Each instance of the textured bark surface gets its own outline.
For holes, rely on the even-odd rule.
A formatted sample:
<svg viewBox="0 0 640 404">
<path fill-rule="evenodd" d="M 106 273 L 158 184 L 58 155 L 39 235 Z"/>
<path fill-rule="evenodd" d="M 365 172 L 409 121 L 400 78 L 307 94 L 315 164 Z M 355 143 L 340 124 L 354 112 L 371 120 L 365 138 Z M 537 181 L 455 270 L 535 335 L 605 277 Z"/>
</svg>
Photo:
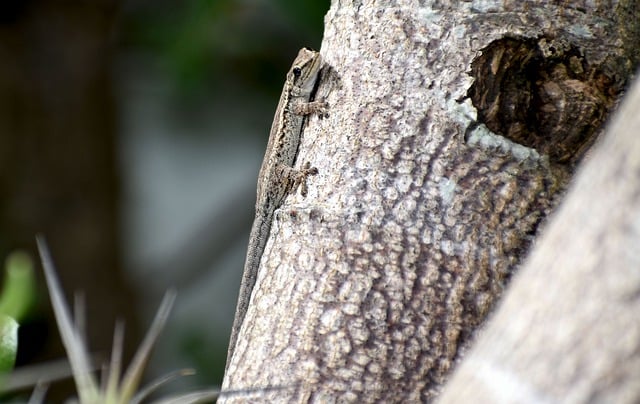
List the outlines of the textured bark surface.
<svg viewBox="0 0 640 404">
<path fill-rule="evenodd" d="M 328 120 L 311 119 L 305 132 L 298 162 L 310 161 L 320 172 L 310 181 L 308 197 L 291 196 L 276 216 L 248 313 L 223 388 L 282 386 L 289 388 L 264 394 L 264 401 L 420 402 L 434 398 L 461 352 L 494 305 L 571 176 L 574 165 L 600 131 L 584 129 L 605 119 L 636 62 L 628 45 L 622 19 L 629 18 L 616 3 L 599 8 L 580 2 L 562 6 L 541 2 L 439 2 L 334 2 L 327 15 L 322 53 L 328 65 L 319 92 L 332 105 Z M 510 120 L 502 126 L 495 123 L 509 111 Z"/>
<path fill-rule="evenodd" d="M 443 394 L 441 403 L 485 402 L 490 403 L 530 403 L 553 402 L 580 403 L 640 403 L 640 253 L 640 114 L 640 81 L 637 81 L 601 145 L 577 176 L 572 188 L 532 254 L 512 284 L 501 306 L 474 348 L 465 359 Z"/>
</svg>

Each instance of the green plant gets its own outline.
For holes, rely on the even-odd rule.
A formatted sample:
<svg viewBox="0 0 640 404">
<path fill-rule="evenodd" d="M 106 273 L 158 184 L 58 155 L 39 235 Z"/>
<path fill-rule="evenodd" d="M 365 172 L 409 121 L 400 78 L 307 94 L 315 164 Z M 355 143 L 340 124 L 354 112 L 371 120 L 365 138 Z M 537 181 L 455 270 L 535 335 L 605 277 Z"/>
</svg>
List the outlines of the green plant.
<svg viewBox="0 0 640 404">
<path fill-rule="evenodd" d="M 89 353 L 81 334 L 75 325 L 63 296 L 49 251 L 42 237 L 37 237 L 37 243 L 53 308 L 62 340 L 67 353 L 77 390 L 79 402 L 83 404 L 110 404 L 141 403 L 151 393 L 162 385 L 178 376 L 194 373 L 190 370 L 182 370 L 172 373 L 153 382 L 147 387 L 138 391 L 139 384 L 152 347 L 165 324 L 176 297 L 175 291 L 167 292 L 149 330 L 126 372 L 120 378 L 124 327 L 121 323 L 116 326 L 114 334 L 114 341 L 110 363 L 107 370 L 103 373 L 103 383 L 98 383 L 94 374 L 94 367 Z M 164 404 L 183 403 L 196 403 L 215 400 L 221 392 L 216 389 L 193 392 L 179 395 L 157 401 Z M 42 395 L 37 388 L 34 394 Z"/>
<path fill-rule="evenodd" d="M 167 320 L 177 294 L 173 290 L 166 293 L 151 326 L 131 363 L 122 376 L 122 355 L 124 332 L 124 325 L 120 323 L 116 324 L 112 352 L 109 364 L 103 367 L 101 384 L 96 377 L 96 367 L 78 325 L 73 320 L 61 289 L 49 251 L 43 238 L 36 237 L 50 298 L 63 344 L 66 350 L 70 367 L 76 386 L 78 398 L 74 401 L 83 404 L 138 404 L 148 399 L 149 395 L 163 385 L 177 377 L 193 374 L 193 369 L 184 369 L 172 372 L 152 382 L 140 390 L 139 385 L 152 348 Z M 0 341 L 0 367 L 7 370 L 12 369 L 17 347 L 17 322 L 12 318 L 22 316 L 26 311 L 27 303 L 33 301 L 35 288 L 32 271 L 33 266 L 28 256 L 22 255 L 12 264 L 19 264 L 20 270 L 9 270 L 13 275 L 12 281 L 7 279 L 0 303 L 0 324 L 0 340 L 7 340 L 5 348 L 1 346 L 5 341 Z M 5 392 L 9 390 L 6 386 L 11 385 L 15 388 L 36 385 L 29 401 L 34 404 L 44 402 L 48 382 L 63 377 L 69 376 L 65 363 L 54 363 L 30 367 L 10 374 L 14 380 L 1 386 Z M 214 401 L 222 395 L 245 395 L 283 389 L 279 386 L 236 390 L 222 392 L 218 389 L 208 389 L 179 394 L 154 401 L 155 404 L 183 404 L 209 402 Z M 6 291 L 8 286 L 12 292 Z"/>
<path fill-rule="evenodd" d="M 33 305 L 35 293 L 35 281 L 33 273 L 33 264 L 28 254 L 21 251 L 15 251 L 6 259 L 4 284 L 0 297 L 0 375 L 5 375 L 13 369 L 17 353 L 18 343 L 18 332 L 19 322 L 26 316 Z"/>
</svg>

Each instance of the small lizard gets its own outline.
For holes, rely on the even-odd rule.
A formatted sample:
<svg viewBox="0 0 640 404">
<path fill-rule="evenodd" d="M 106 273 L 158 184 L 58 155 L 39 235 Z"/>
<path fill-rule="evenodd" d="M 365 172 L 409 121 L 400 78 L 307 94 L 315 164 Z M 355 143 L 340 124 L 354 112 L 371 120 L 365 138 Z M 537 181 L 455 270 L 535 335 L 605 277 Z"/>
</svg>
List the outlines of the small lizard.
<svg viewBox="0 0 640 404">
<path fill-rule="evenodd" d="M 326 115 L 327 103 L 320 101 L 311 101 L 322 63 L 320 53 L 303 47 L 299 52 L 287 74 L 286 79 L 272 125 L 267 147 L 258 178 L 255 216 L 250 235 L 248 248 L 228 350 L 226 369 L 229 366 L 241 327 L 248 308 L 250 299 L 256 280 L 260 263 L 271 227 L 275 210 L 279 208 L 288 194 L 300 187 L 301 195 L 306 196 L 307 190 L 306 177 L 317 174 L 318 170 L 308 162 L 299 170 L 293 168 L 301 139 L 303 122 L 306 115 L 317 114 L 321 117 Z"/>
</svg>

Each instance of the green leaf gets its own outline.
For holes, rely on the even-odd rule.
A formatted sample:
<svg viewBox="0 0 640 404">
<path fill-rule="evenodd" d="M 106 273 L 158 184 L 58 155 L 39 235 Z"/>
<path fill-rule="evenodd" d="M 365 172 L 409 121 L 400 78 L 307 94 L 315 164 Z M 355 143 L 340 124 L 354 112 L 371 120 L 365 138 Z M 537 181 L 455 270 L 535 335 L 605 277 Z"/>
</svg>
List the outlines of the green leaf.
<svg viewBox="0 0 640 404">
<path fill-rule="evenodd" d="M 4 315 L 0 315 L 0 373 L 6 373 L 12 370 L 15 362 L 17 352 L 18 336 L 17 334 L 19 325 L 12 317 L 2 314 Z"/>
<path fill-rule="evenodd" d="M 30 257 L 27 253 L 20 251 L 16 251 L 9 255 L 6 261 L 6 271 L 3 290 L 0 295 L 0 313 L 7 315 L 18 321 L 23 320 L 35 303 L 36 291 L 33 263 Z"/>
</svg>

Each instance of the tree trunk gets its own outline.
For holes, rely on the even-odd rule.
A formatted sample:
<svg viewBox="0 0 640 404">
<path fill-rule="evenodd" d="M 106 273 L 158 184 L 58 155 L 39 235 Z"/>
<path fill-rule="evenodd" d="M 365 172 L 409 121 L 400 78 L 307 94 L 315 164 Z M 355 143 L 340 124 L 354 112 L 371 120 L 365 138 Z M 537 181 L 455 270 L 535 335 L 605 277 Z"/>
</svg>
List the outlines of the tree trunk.
<svg viewBox="0 0 640 404">
<path fill-rule="evenodd" d="M 640 288 L 640 144 L 640 81 L 636 81 L 635 86 L 607 133 L 606 138 L 577 176 L 575 183 L 532 254 L 512 284 L 502 304 L 480 339 L 451 380 L 440 403 L 480 402 L 495 403 L 586 402 L 609 403 L 639 403 L 640 399 L 640 303 L 638 292 Z"/>
<path fill-rule="evenodd" d="M 263 393 L 267 401 L 425 402 L 435 397 L 462 351 L 491 310 L 589 146 L 593 143 L 637 62 L 638 36 L 626 24 L 638 22 L 636 7 L 631 14 L 621 2 L 599 7 L 588 1 L 559 5 L 555 2 L 456 2 L 423 1 L 420 8 L 407 1 L 351 2 L 335 1 L 328 13 L 321 52 L 327 65 L 318 93 L 332 105 L 329 119 L 310 119 L 296 165 L 309 161 L 320 173 L 311 179 L 307 197 L 291 196 L 276 215 L 252 299 L 223 387 L 234 388 L 281 386 L 285 389 Z"/>
</svg>

